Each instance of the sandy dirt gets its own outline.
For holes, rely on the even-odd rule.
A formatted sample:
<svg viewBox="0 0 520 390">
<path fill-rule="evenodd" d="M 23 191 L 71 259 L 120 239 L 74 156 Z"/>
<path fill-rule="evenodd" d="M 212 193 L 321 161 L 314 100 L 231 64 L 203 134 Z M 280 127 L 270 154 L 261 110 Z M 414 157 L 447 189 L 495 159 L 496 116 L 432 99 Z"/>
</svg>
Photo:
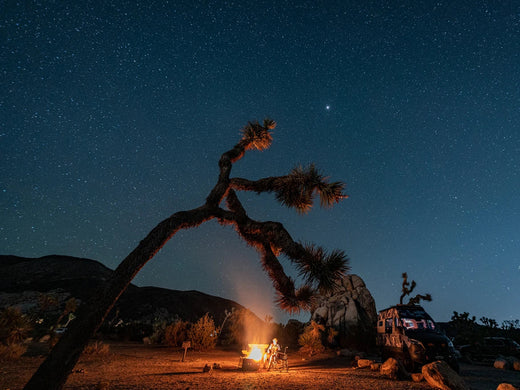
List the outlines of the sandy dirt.
<svg viewBox="0 0 520 390">
<path fill-rule="evenodd" d="M 289 355 L 289 372 L 260 370 L 255 372 L 245 372 L 239 367 L 240 351 L 229 351 L 217 350 L 209 352 L 200 352 L 188 351 L 185 362 L 181 361 L 182 351 L 164 347 L 148 346 L 137 344 L 118 344 L 110 344 L 110 353 L 105 356 L 94 355 L 82 356 L 68 380 L 65 388 L 78 390 L 111 389 L 127 389 L 132 390 L 161 389 L 346 389 L 367 390 L 390 389 L 432 389 L 426 382 L 416 383 L 409 381 L 394 381 L 383 378 L 378 372 L 373 372 L 368 369 L 353 369 L 350 361 L 332 354 L 319 356 L 304 360 L 297 354 Z M 501 382 L 508 382 L 520 388 L 520 372 L 497 370 L 491 367 L 461 364 L 461 375 L 473 390 L 494 390 Z M 0 362 L 0 390 L 20 390 L 42 361 L 43 357 L 23 357 L 16 362 Z M 207 372 L 202 371 L 206 364 L 213 366 L 214 362 L 221 367 Z"/>
</svg>

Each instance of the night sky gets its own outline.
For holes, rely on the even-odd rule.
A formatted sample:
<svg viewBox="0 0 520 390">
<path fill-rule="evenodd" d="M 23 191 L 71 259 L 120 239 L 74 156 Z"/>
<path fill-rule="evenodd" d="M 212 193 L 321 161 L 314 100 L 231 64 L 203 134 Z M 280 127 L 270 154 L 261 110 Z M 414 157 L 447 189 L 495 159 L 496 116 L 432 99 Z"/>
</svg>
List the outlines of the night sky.
<svg viewBox="0 0 520 390">
<path fill-rule="evenodd" d="M 272 195 L 238 194 L 253 219 L 281 221 L 295 240 L 346 250 L 353 272 L 364 279 L 380 310 L 399 301 L 403 271 L 418 283 L 415 293 L 432 293 L 433 301 L 423 305 L 437 321 L 448 321 L 454 311 L 493 318 L 498 321 L 520 319 L 520 3 L 516 1 L 171 1 L 106 1 L 100 2 L 2 1 L 0 14 L 0 253 L 31 257 L 58 254 L 95 259 L 114 269 L 155 225 L 173 213 L 201 206 L 218 177 L 218 157 L 239 141 L 241 128 L 247 121 L 269 117 L 277 121 L 272 148 L 264 152 L 250 151 L 235 165 L 231 175 L 253 179 L 286 174 L 296 165 L 314 162 L 325 175 L 345 182 L 348 198 L 331 209 L 314 208 L 303 216 L 278 204 Z M 279 322 L 290 318 L 271 307 L 275 293 L 255 251 L 239 239 L 233 229 L 210 222 L 196 229 L 179 232 L 143 269 L 133 283 L 182 290 L 195 290 L 232 299 L 254 310 L 261 317 L 271 312 Z M 291 275 L 297 275 L 286 259 L 281 259 Z"/>
</svg>

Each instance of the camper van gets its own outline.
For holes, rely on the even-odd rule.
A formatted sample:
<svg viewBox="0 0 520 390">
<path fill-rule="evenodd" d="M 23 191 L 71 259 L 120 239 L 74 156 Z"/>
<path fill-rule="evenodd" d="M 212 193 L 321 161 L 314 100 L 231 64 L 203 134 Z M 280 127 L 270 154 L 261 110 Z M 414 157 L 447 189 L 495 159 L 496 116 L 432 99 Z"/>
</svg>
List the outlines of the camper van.
<svg viewBox="0 0 520 390">
<path fill-rule="evenodd" d="M 402 362 L 407 369 L 413 372 L 417 370 L 425 364 L 433 361 L 442 360 L 446 361 L 455 371 L 459 372 L 459 367 L 452 342 L 438 330 L 437 325 L 424 309 L 418 305 L 396 305 L 379 312 L 377 324 L 377 338 L 376 343 L 380 347 L 383 361 L 390 357 L 394 357 Z"/>
</svg>

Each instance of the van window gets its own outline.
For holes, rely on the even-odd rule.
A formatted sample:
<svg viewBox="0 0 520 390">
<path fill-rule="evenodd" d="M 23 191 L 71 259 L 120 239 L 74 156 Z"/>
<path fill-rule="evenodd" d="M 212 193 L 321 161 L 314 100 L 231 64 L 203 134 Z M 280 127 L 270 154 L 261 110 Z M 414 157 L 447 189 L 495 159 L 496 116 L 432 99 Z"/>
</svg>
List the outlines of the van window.
<svg viewBox="0 0 520 390">
<path fill-rule="evenodd" d="M 405 328 L 405 329 L 410 330 L 427 330 L 425 329 L 433 330 L 435 329 L 435 325 L 433 321 L 425 319 L 404 318 L 400 320 Z"/>
<path fill-rule="evenodd" d="M 392 328 L 393 318 L 387 318 L 385 321 L 385 332 L 388 333 L 392 333 Z"/>
</svg>

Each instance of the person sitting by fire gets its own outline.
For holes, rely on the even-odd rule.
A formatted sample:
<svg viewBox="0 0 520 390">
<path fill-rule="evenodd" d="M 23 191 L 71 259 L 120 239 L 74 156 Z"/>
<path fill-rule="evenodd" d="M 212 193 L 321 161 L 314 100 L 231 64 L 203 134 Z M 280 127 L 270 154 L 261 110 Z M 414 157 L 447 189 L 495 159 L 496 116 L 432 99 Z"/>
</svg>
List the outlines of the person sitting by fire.
<svg viewBox="0 0 520 390">
<path fill-rule="evenodd" d="M 277 358 L 277 354 L 281 349 L 280 343 L 279 345 L 278 342 L 277 338 L 273 338 L 272 342 L 267 349 L 266 358 L 268 365 L 268 369 L 270 369 L 272 361 Z"/>
</svg>

